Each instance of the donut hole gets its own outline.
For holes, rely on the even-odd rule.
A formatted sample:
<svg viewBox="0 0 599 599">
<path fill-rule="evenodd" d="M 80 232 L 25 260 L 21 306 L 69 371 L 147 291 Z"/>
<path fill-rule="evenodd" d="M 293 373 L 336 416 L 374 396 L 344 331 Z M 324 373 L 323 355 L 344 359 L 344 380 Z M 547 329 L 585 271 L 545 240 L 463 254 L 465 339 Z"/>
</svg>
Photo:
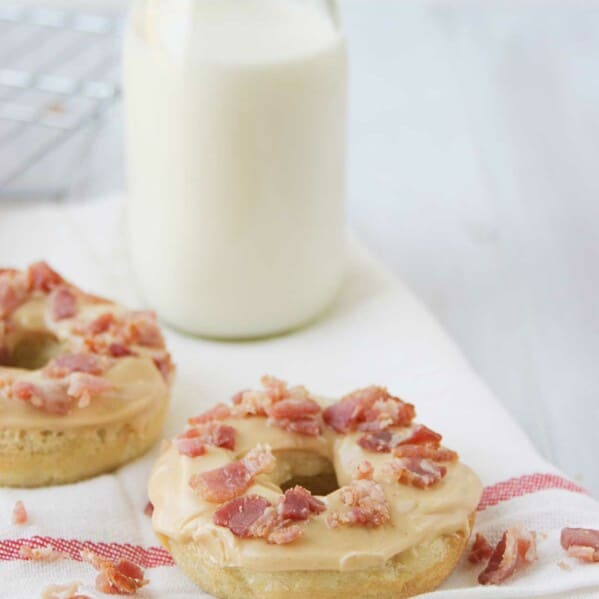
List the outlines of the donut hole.
<svg viewBox="0 0 599 599">
<path fill-rule="evenodd" d="M 329 458 L 316 453 L 298 450 L 280 450 L 274 452 L 276 459 L 276 468 L 271 476 L 274 482 L 280 487 L 283 492 L 299 484 L 307 489 L 314 495 L 325 496 L 340 488 L 333 464 Z"/>
<path fill-rule="evenodd" d="M 59 354 L 61 347 L 57 338 L 49 332 L 31 331 L 22 335 L 16 340 L 11 349 L 6 355 L 4 361 L 4 365 L 16 368 L 31 370 L 36 370 L 45 366 L 48 362 Z"/>
</svg>

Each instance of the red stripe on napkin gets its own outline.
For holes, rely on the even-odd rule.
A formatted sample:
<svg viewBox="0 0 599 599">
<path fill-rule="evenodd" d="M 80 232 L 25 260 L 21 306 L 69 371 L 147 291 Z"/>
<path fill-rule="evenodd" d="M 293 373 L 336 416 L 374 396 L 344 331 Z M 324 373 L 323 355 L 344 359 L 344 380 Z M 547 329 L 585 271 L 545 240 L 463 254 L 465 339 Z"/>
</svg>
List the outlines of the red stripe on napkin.
<svg viewBox="0 0 599 599">
<path fill-rule="evenodd" d="M 534 473 L 536 474 L 525 475 L 500 482 L 485 488 L 480 502 L 478 507 L 478 511 L 482 511 L 489 507 L 494 506 L 502 502 L 518 497 L 544 490 L 555 489 L 565 490 L 576 493 L 587 493 L 583 488 L 565 478 L 552 474 Z"/>
<path fill-rule="evenodd" d="M 20 549 L 23 544 L 27 544 L 34 548 L 50 546 L 55 550 L 68 554 L 73 560 L 81 561 L 80 553 L 84 550 L 93 552 L 102 557 L 114 560 L 127 559 L 144 568 L 149 568 L 173 565 L 173 561 L 169 553 L 161 547 L 153 547 L 145 548 L 125 543 L 112 543 L 71 540 L 39 536 L 35 536 L 27 539 L 0 540 L 0 561 L 8 561 L 24 559 L 20 556 Z"/>
<path fill-rule="evenodd" d="M 23 560 L 19 553 L 21 545 L 28 544 L 35 548 L 49 546 L 58 551 L 66 553 L 74 560 L 81 561 L 80 554 L 82 550 L 92 551 L 101 556 L 112 560 L 127 559 L 145 568 L 150 568 L 175 565 L 169 553 L 161 547 L 152 547 L 146 548 L 126 543 L 111 543 L 61 539 L 39 536 L 35 536 L 27 539 L 12 539 L 0 541 L 0 561 Z M 485 488 L 477 511 L 482 511 L 505 501 L 544 490 L 557 489 L 575 493 L 587 493 L 583 488 L 564 478 L 553 474 L 536 473 L 515 478 L 500 482 Z"/>
</svg>

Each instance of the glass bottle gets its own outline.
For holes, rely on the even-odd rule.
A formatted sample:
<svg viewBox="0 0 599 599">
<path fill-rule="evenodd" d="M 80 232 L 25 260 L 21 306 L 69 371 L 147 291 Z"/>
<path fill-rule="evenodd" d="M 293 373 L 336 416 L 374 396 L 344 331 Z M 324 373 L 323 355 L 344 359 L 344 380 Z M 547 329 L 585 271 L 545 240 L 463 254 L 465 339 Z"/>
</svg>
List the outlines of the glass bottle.
<svg viewBox="0 0 599 599">
<path fill-rule="evenodd" d="M 253 338 L 287 331 L 313 320 L 334 299 L 343 277 L 345 252 L 346 48 L 334 2 L 311 0 L 138 0 L 134 4 L 125 40 L 124 73 L 128 175 L 127 215 L 130 257 L 145 302 L 174 327 L 193 334 L 222 338 Z"/>
</svg>

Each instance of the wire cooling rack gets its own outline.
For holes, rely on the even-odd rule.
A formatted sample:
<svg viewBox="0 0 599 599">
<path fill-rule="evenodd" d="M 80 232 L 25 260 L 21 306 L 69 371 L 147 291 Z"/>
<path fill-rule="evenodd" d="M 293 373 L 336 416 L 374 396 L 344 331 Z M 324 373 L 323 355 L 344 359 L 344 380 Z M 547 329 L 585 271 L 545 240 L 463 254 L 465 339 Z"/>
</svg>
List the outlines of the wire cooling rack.
<svg viewBox="0 0 599 599">
<path fill-rule="evenodd" d="M 46 7 L 3 3 L 0 7 L 0 198 L 41 197 L 57 196 L 68 192 L 77 171 L 102 127 L 102 116 L 120 99 L 120 34 L 123 23 L 122 15 L 92 14 Z"/>
</svg>

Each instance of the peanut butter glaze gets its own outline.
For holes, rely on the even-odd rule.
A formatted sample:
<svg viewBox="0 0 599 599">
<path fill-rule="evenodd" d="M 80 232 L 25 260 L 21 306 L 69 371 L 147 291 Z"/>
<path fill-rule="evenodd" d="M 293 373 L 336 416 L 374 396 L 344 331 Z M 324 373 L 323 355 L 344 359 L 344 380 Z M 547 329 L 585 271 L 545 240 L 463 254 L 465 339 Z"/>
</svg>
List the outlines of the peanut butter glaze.
<svg viewBox="0 0 599 599">
<path fill-rule="evenodd" d="M 390 454 L 380 454 L 364 450 L 355 442 L 361 433 L 338 435 L 326 427 L 321 436 L 311 437 L 290 433 L 269 424 L 264 417 L 229 418 L 225 422 L 237 430 L 235 452 L 209 446 L 205 455 L 193 459 L 180 454 L 172 444 L 166 444 L 150 478 L 149 497 L 154 506 L 153 525 L 156 532 L 174 540 L 199 546 L 221 567 L 242 567 L 261 571 L 328 570 L 344 571 L 380 567 L 390 558 L 438 536 L 463 531 L 469 532 L 469 518 L 476 509 L 482 492 L 481 482 L 468 467 L 458 462 L 448 464 L 446 477 L 432 488 L 418 489 L 389 480 L 384 473 L 383 465 L 391 460 Z M 271 545 L 261 539 L 242 539 L 233 535 L 229 529 L 214 525 L 212 518 L 219 505 L 202 501 L 187 484 L 192 475 L 222 466 L 241 457 L 259 443 L 269 445 L 275 455 L 291 451 L 308 452 L 332 461 L 340 487 L 348 484 L 355 475 L 357 465 L 367 458 L 375 468 L 374 478 L 383 488 L 391 509 L 391 522 L 377 528 L 366 528 L 362 526 L 342 526 L 332 529 L 326 525 L 327 513 L 343 508 L 338 490 L 320 498 L 328 510 L 304 523 L 302 537 L 287 545 Z M 258 476 L 246 493 L 262 495 L 274 504 L 282 494 L 280 486 L 289 476 L 286 457 L 281 457 L 273 474 Z"/>
<path fill-rule="evenodd" d="M 75 407 L 66 415 L 50 414 L 16 398 L 9 398 L 8 390 L 11 384 L 17 381 L 40 383 L 48 380 L 40 369 L 29 370 L 24 368 L 0 366 L 0 427 L 22 430 L 69 430 L 90 426 L 100 426 L 121 421 L 130 421 L 133 426 L 137 419 L 142 427 L 146 417 L 168 401 L 170 387 L 152 361 L 157 349 L 134 345 L 134 355 L 108 360 L 107 370 L 100 376 L 110 383 L 111 389 L 94 397 L 87 407 Z M 75 332 L 101 315 L 110 313 L 119 318 L 128 312 L 125 308 L 114 303 L 89 296 L 77 290 L 79 294 L 78 309 L 75 317 L 58 320 L 52 318 L 48 297 L 32 297 L 15 310 L 5 323 L 0 323 L 0 343 L 11 351 L 20 343 L 27 343 L 27 338 L 44 335 L 51 339 L 47 350 L 48 358 L 70 353 L 85 352 L 84 336 Z"/>
</svg>

